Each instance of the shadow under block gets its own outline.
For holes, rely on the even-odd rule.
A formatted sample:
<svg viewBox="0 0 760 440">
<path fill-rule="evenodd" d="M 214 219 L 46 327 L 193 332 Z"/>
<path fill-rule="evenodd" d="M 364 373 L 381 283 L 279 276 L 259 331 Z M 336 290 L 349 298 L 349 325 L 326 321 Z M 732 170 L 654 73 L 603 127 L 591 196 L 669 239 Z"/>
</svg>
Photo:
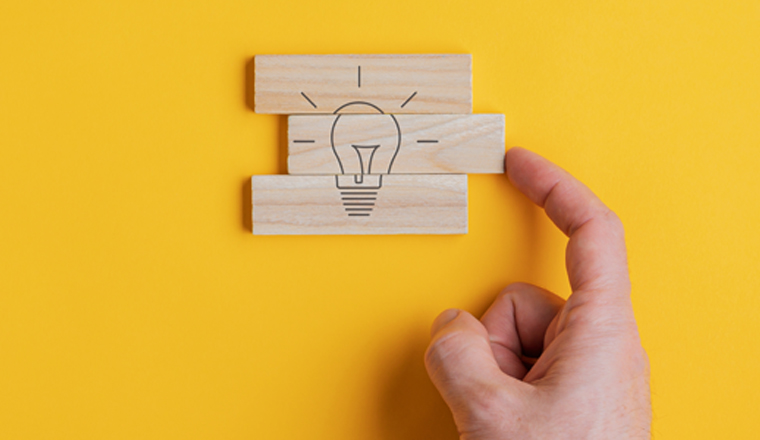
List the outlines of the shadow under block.
<svg viewBox="0 0 760 440">
<path fill-rule="evenodd" d="M 364 187 L 353 186 L 355 175 L 324 176 L 266 175 L 252 177 L 253 234 L 258 235 L 285 235 L 364 234 L 467 234 L 467 175 L 378 175 L 364 176 Z M 339 183 L 344 189 L 337 188 Z"/>
<path fill-rule="evenodd" d="M 256 113 L 282 114 L 327 113 L 373 113 L 379 108 L 385 113 L 440 113 L 459 114 L 472 112 L 471 55 L 448 55 L 255 55 L 255 81 L 254 88 Z"/>
<path fill-rule="evenodd" d="M 372 169 L 364 173 L 417 174 L 428 174 L 505 173 L 505 155 L 504 114 L 438 115 L 319 115 L 289 116 L 288 121 L 288 173 L 293 174 L 319 174 L 362 173 L 354 146 L 377 146 L 371 157 Z"/>
</svg>

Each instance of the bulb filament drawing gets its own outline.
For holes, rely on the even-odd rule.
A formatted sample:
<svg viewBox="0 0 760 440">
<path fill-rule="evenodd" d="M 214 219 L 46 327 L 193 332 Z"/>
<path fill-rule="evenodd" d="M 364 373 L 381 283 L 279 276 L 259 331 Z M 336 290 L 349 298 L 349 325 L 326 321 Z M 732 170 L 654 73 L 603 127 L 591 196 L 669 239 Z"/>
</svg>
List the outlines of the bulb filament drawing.
<svg viewBox="0 0 760 440">
<path fill-rule="evenodd" d="M 360 145 L 352 144 L 352 146 L 356 152 L 358 157 L 361 170 L 360 174 L 354 176 L 354 181 L 357 185 L 363 183 L 364 174 L 371 174 L 371 169 L 372 163 L 375 153 L 380 146 L 379 144 L 375 145 Z"/>
</svg>

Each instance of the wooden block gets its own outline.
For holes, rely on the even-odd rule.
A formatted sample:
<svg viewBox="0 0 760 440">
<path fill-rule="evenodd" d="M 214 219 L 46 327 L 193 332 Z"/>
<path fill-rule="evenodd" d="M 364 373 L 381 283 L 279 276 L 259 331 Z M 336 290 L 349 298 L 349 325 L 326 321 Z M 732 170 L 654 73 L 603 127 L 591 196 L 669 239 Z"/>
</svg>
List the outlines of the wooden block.
<svg viewBox="0 0 760 440">
<path fill-rule="evenodd" d="M 288 130 L 288 173 L 293 174 L 329 174 L 350 173 L 355 174 L 388 173 L 392 174 L 493 173 L 504 173 L 505 146 L 504 129 L 504 114 L 452 115 L 378 115 L 322 115 L 290 116 Z"/>
<path fill-rule="evenodd" d="M 364 180 L 359 184 L 353 175 L 313 176 L 272 175 L 252 177 L 253 233 L 257 235 L 328 234 L 465 234 L 467 230 L 467 175 L 383 175 L 363 176 Z"/>
<path fill-rule="evenodd" d="M 385 113 L 442 113 L 459 114 L 472 112 L 471 55 L 257 55 L 255 59 L 255 112 L 260 113 L 287 114 L 322 113 L 374 113 L 379 110 Z"/>
</svg>

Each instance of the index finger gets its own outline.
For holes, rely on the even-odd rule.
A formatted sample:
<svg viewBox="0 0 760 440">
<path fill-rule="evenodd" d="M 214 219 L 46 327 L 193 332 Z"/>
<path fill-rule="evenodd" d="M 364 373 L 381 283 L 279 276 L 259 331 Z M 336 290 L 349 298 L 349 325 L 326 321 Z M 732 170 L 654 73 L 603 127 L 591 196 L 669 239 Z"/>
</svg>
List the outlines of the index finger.
<svg viewBox="0 0 760 440">
<path fill-rule="evenodd" d="M 591 190 L 564 170 L 538 155 L 522 148 L 512 148 L 506 154 L 506 168 L 509 179 L 517 188 L 536 204 L 544 208 L 548 216 L 569 238 L 566 254 L 566 262 L 570 283 L 574 294 L 580 291 L 612 290 L 628 296 L 630 290 L 624 233 L 621 221 Z"/>
</svg>

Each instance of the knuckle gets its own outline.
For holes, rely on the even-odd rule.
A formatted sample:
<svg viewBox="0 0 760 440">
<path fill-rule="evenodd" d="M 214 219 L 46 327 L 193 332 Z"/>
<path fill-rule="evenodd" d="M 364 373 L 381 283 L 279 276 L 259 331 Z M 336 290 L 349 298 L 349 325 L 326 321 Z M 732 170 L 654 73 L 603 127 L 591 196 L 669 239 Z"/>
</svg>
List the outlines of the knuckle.
<svg viewBox="0 0 760 440">
<path fill-rule="evenodd" d="M 496 384 L 490 383 L 479 383 L 473 385 L 472 393 L 475 398 L 469 399 L 462 410 L 467 416 L 470 431 L 484 433 L 504 433 L 518 424 L 520 410 L 516 411 L 519 406 L 508 397 L 509 393 Z"/>
<path fill-rule="evenodd" d="M 522 282 L 515 282 L 506 286 L 501 292 L 499 296 L 504 297 L 511 296 L 519 294 L 524 291 L 534 287 L 530 284 Z"/>
<path fill-rule="evenodd" d="M 648 354 L 644 348 L 639 344 L 638 350 L 639 356 L 637 356 L 636 363 L 635 365 L 640 374 L 648 379 L 650 376 L 650 362 Z"/>
<path fill-rule="evenodd" d="M 603 218 L 613 231 L 620 235 L 624 235 L 624 227 L 623 223 L 621 219 L 615 212 L 608 208 L 603 212 Z"/>
<path fill-rule="evenodd" d="M 510 303 L 515 297 L 519 295 L 521 288 L 520 283 L 513 283 L 504 288 L 498 295 L 494 302 L 501 302 Z"/>
<path fill-rule="evenodd" d="M 430 372 L 442 373 L 442 377 L 448 375 L 447 371 L 453 371 L 461 368 L 461 363 L 472 353 L 473 343 L 473 333 L 464 329 L 451 329 L 441 334 L 432 340 L 425 353 L 424 361 Z"/>
<path fill-rule="evenodd" d="M 461 351 L 463 343 L 463 335 L 461 331 L 453 330 L 433 340 L 426 351 L 425 356 L 425 361 L 427 365 L 436 367 L 446 362 L 446 360 L 456 355 Z"/>
</svg>

